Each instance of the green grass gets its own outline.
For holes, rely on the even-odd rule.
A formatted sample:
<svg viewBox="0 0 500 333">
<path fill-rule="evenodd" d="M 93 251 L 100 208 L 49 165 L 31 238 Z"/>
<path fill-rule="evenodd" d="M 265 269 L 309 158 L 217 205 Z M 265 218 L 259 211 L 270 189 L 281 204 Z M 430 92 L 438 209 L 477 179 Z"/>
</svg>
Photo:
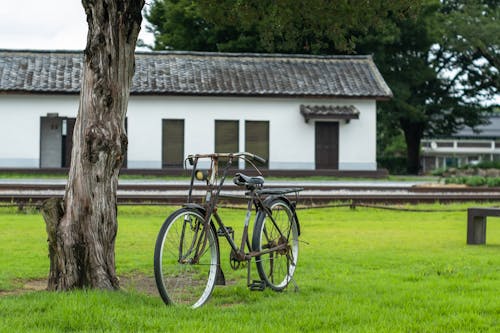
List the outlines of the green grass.
<svg viewBox="0 0 500 333">
<path fill-rule="evenodd" d="M 68 175 L 62 172 L 54 173 L 36 173 L 8 172 L 0 170 L 0 179 L 67 179 Z M 120 175 L 120 179 L 127 180 L 190 180 L 188 173 L 184 176 L 155 175 Z"/>
<path fill-rule="evenodd" d="M 500 328 L 500 220 L 492 218 L 488 221 L 487 246 L 466 246 L 466 204 L 448 206 L 428 205 L 416 208 L 458 210 L 426 213 L 405 212 L 363 208 L 352 210 L 346 208 L 299 210 L 303 239 L 295 278 L 300 289 L 297 293 L 291 287 L 283 293 L 249 291 L 245 284 L 245 270 L 231 271 L 228 265 L 226 245 L 222 257 L 226 279 L 237 282 L 228 286 L 216 288 L 209 302 L 202 308 L 195 310 L 163 306 L 159 296 L 141 293 L 133 288 L 118 292 L 76 291 L 67 293 L 31 292 L 14 295 L 0 295 L 0 332 L 114 331 L 119 332 L 164 331 L 171 332 L 333 332 L 498 332 Z M 21 287 L 27 280 L 44 277 L 49 269 L 43 219 L 37 214 L 21 214 L 3 207 L 0 211 L 0 290 L 11 290 Z M 173 208 L 147 207 L 120 207 L 119 230 L 116 247 L 117 271 L 122 276 L 142 274 L 152 276 L 153 250 L 156 234 L 165 217 Z M 240 226 L 244 211 L 224 209 L 221 213 L 232 227 Z"/>
<path fill-rule="evenodd" d="M 435 182 L 439 180 L 439 177 L 429 176 L 418 176 L 408 175 L 404 176 L 396 175 L 389 175 L 388 177 L 383 179 L 363 178 L 342 177 L 324 176 L 296 177 L 266 177 L 267 180 L 273 180 L 284 181 L 288 180 L 301 181 L 369 181 L 383 182 L 388 180 L 391 181 L 424 181 Z M 13 172 L 0 171 L 0 179 L 63 179 L 67 178 L 67 174 L 62 173 L 44 174 L 23 173 L 19 172 L 13 173 Z M 120 175 L 120 179 L 125 180 L 188 180 L 191 178 L 187 170 L 186 175 L 182 176 L 154 175 Z"/>
</svg>

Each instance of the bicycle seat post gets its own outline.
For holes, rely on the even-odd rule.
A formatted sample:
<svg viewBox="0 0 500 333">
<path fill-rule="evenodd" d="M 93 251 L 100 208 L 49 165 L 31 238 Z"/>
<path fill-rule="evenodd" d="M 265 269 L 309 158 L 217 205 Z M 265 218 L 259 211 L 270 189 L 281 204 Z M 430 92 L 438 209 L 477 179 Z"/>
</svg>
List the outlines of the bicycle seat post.
<svg viewBox="0 0 500 333">
<path fill-rule="evenodd" d="M 251 214 L 253 206 L 254 196 L 254 190 L 250 190 L 250 197 L 248 201 L 247 210 L 245 217 L 244 224 L 244 226 L 242 240 L 240 248 L 240 252 L 244 254 L 246 241 L 248 238 L 248 231 Z"/>
</svg>

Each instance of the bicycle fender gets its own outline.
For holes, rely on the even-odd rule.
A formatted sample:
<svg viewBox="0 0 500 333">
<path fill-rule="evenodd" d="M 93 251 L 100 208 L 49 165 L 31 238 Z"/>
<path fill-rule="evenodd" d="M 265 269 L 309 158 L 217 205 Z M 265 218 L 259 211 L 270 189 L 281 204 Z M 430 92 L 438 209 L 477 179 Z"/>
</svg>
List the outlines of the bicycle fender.
<svg viewBox="0 0 500 333">
<path fill-rule="evenodd" d="M 296 213 L 296 204 L 295 202 L 291 202 L 289 198 L 285 196 L 268 196 L 263 202 L 264 205 L 269 206 L 272 201 L 276 199 L 279 199 L 285 201 L 292 209 L 292 213 L 293 211 L 294 218 L 297 224 L 298 234 L 300 237 L 301 231 L 300 225 L 298 217 Z"/>
<path fill-rule="evenodd" d="M 194 203 L 187 203 L 182 205 L 184 206 L 182 207 L 186 208 L 198 210 L 204 217 L 206 213 L 206 209 L 202 206 L 198 204 Z"/>
</svg>

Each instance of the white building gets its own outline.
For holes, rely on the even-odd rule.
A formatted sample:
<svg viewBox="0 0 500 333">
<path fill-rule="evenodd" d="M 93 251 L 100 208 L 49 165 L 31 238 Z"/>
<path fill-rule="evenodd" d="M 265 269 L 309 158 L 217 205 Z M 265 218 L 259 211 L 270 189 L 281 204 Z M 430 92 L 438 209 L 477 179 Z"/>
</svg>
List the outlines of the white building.
<svg viewBox="0 0 500 333">
<path fill-rule="evenodd" d="M 422 140 L 422 164 L 423 172 L 427 173 L 439 168 L 458 167 L 469 164 L 476 164 L 480 162 L 491 161 L 500 161 L 500 115 L 494 115 L 489 118 L 488 124 L 477 126 L 474 130 L 471 127 L 465 126 L 454 134 L 448 137 L 434 138 L 426 138 Z"/>
<path fill-rule="evenodd" d="M 194 153 L 250 151 L 268 159 L 269 169 L 287 169 L 310 170 L 319 169 L 376 171 L 376 101 L 391 98 L 391 93 L 370 56 L 324 56 L 208 53 L 192 52 L 155 52 L 136 54 L 136 68 L 127 115 L 127 128 L 129 139 L 127 168 L 161 168 L 181 166 L 184 156 Z M 66 51 L 30 51 L 0 50 L 0 168 L 55 168 L 68 166 L 72 129 L 78 108 L 80 80 L 82 75 L 82 53 Z"/>
</svg>

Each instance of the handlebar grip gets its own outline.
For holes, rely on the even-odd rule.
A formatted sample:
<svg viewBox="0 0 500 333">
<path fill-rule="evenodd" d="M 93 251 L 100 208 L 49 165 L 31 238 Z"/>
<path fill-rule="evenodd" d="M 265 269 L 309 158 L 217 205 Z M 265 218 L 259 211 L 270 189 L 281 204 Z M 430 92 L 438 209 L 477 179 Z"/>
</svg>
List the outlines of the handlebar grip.
<svg viewBox="0 0 500 333">
<path fill-rule="evenodd" d="M 267 161 L 263 158 L 257 155 L 253 154 L 252 158 L 260 163 L 265 164 L 266 162 Z"/>
</svg>

